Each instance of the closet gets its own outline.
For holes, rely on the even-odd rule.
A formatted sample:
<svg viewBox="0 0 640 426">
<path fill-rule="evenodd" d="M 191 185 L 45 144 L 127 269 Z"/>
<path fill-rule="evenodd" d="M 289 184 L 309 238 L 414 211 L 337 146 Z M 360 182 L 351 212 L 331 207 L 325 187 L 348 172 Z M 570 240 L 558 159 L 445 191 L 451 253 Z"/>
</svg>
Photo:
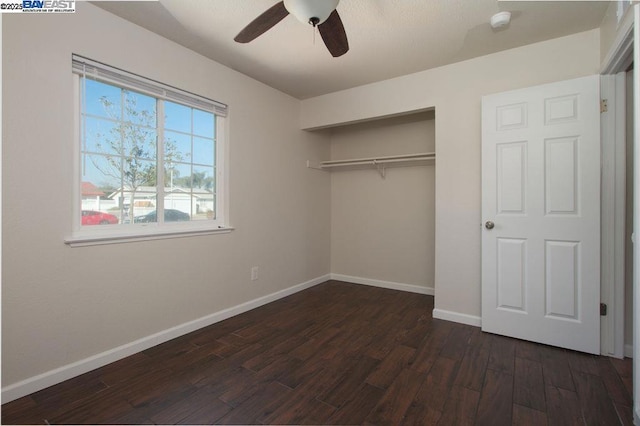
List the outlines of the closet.
<svg viewBox="0 0 640 426">
<path fill-rule="evenodd" d="M 331 158 L 314 162 L 310 160 L 307 165 L 331 173 L 331 269 L 337 278 L 429 294 L 433 294 L 435 249 L 435 111 L 431 111 L 343 126 L 329 129 L 331 142 Z"/>
</svg>

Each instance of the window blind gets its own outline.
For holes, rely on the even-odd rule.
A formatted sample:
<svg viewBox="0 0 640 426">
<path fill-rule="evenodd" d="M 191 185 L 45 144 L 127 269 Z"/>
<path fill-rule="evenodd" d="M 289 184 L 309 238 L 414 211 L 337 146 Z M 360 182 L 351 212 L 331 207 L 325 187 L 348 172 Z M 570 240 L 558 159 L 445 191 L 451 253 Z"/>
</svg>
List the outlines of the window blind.
<svg viewBox="0 0 640 426">
<path fill-rule="evenodd" d="M 162 99 L 171 101 L 214 113 L 218 116 L 226 117 L 228 110 L 227 105 L 150 79 L 148 79 L 126 71 L 106 65 L 78 55 L 72 55 L 72 68 L 73 72 L 87 78 L 108 82 L 119 85 L 123 87 L 149 94 Z"/>
</svg>

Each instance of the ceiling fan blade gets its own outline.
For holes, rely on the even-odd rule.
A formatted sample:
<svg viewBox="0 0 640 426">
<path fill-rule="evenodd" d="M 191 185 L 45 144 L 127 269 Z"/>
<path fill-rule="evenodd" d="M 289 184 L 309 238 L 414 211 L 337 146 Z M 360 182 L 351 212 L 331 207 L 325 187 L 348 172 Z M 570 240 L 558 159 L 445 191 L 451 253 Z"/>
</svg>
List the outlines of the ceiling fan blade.
<svg viewBox="0 0 640 426">
<path fill-rule="evenodd" d="M 285 7 L 283 1 L 280 1 L 259 16 L 246 26 L 234 39 L 236 42 L 243 43 L 248 43 L 264 33 L 286 17 L 289 13 Z"/>
<path fill-rule="evenodd" d="M 349 46 L 346 33 L 341 19 L 336 9 L 334 10 L 326 21 L 318 26 L 320 34 L 326 46 L 333 57 L 338 57 L 344 55 L 349 50 Z"/>
</svg>

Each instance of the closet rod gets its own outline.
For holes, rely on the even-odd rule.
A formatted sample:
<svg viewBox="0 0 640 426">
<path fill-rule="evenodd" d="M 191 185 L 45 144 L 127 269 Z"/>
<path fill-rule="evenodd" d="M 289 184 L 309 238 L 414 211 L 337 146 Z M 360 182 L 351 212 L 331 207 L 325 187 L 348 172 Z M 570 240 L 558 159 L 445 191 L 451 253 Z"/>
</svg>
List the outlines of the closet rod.
<svg viewBox="0 0 640 426">
<path fill-rule="evenodd" d="M 430 157 L 419 157 L 403 159 L 390 159 L 380 160 L 376 159 L 372 160 L 358 160 L 350 162 L 344 162 L 336 164 L 329 164 L 321 163 L 320 166 L 322 168 L 331 168 L 344 166 L 365 165 L 372 165 L 393 163 L 408 162 L 426 160 L 431 160 L 436 158 L 432 156 Z"/>
<path fill-rule="evenodd" d="M 435 153 L 421 153 L 417 154 L 413 154 L 392 156 L 380 157 L 358 158 L 340 160 L 324 161 L 320 163 L 320 167 L 324 168 L 355 165 L 378 164 L 413 161 L 430 160 L 435 159 Z"/>
</svg>

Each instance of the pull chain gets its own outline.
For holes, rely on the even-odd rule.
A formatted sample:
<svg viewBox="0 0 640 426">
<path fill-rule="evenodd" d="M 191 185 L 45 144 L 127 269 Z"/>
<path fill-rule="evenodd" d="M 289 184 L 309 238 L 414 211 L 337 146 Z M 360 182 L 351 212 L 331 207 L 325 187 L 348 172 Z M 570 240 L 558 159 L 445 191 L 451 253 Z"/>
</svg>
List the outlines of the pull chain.
<svg viewBox="0 0 640 426">
<path fill-rule="evenodd" d="M 316 30 L 319 22 L 319 19 L 316 17 L 311 17 L 308 22 L 312 26 L 313 30 L 313 44 L 315 45 L 316 34 Z"/>
</svg>

